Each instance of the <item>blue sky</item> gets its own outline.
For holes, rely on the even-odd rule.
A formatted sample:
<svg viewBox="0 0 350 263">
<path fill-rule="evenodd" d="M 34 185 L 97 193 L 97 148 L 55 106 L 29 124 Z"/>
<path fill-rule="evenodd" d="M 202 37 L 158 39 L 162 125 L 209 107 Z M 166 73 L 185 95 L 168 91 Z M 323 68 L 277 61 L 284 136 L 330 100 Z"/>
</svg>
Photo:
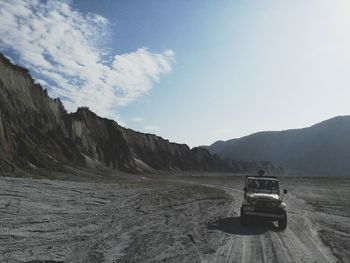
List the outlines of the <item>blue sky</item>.
<svg viewBox="0 0 350 263">
<path fill-rule="evenodd" d="M 29 0 L 25 3 L 16 0 L 0 3 L 0 50 L 18 63 L 30 68 L 31 72 L 50 92 L 51 96 L 60 96 L 69 110 L 86 105 L 99 114 L 116 120 L 126 126 L 144 132 L 155 133 L 170 140 L 195 146 L 242 136 L 262 130 L 277 130 L 304 127 L 337 115 L 346 115 L 350 113 L 349 92 L 350 76 L 348 70 L 350 63 L 350 4 L 346 1 L 223 1 L 159 1 L 101 1 L 87 0 L 54 2 Z M 21 43 L 18 47 L 13 43 Z"/>
</svg>

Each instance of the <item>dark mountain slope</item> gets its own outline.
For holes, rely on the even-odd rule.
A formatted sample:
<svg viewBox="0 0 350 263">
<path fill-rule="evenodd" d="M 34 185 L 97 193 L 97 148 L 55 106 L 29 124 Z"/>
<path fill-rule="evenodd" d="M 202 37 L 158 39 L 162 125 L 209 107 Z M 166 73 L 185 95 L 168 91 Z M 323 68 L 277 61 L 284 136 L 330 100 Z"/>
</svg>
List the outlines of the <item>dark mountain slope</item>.
<svg viewBox="0 0 350 263">
<path fill-rule="evenodd" d="M 260 168 L 275 168 L 269 163 L 255 163 L 237 162 L 229 160 L 223 160 L 204 149 L 198 148 L 190 149 L 187 145 L 173 143 L 155 135 L 139 133 L 122 127 L 112 120 L 101 118 L 87 108 L 79 108 L 77 112 L 68 114 L 59 99 L 51 99 L 43 88 L 34 82 L 26 69 L 12 64 L 7 58 L 0 54 L 0 171 L 7 171 L 19 168 L 45 168 L 52 169 L 59 168 L 64 164 L 94 168 L 101 167 L 107 167 L 131 172 L 161 170 L 222 171 L 226 172 L 255 171 Z"/>
<path fill-rule="evenodd" d="M 350 175 L 350 116 L 340 116 L 325 121 L 307 128 L 274 132 L 262 132 L 250 135 L 239 139 L 235 139 L 224 142 L 221 141 L 207 147 L 208 150 L 221 156 L 246 161 L 267 160 L 286 167 L 293 172 L 303 172 L 309 174 Z"/>
</svg>

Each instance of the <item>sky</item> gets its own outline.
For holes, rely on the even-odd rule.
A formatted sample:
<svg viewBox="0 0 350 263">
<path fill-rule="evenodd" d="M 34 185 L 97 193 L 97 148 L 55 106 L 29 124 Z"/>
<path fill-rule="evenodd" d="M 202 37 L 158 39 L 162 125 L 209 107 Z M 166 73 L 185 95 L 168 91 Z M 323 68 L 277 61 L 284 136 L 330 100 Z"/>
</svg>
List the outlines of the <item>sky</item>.
<svg viewBox="0 0 350 263">
<path fill-rule="evenodd" d="M 78 0 L 72 1 L 0 0 L 0 51 L 16 63 L 28 68 L 36 81 L 49 91 L 51 97 L 60 97 L 68 111 L 75 111 L 78 106 L 86 106 L 101 116 L 113 119 L 124 126 L 138 131 L 156 134 L 175 142 L 185 143 L 191 146 L 208 145 L 218 140 L 226 140 L 265 130 L 279 130 L 306 127 L 336 115 L 350 115 L 350 2 L 346 0 L 300 0 L 286 1 L 172 0 Z"/>
</svg>

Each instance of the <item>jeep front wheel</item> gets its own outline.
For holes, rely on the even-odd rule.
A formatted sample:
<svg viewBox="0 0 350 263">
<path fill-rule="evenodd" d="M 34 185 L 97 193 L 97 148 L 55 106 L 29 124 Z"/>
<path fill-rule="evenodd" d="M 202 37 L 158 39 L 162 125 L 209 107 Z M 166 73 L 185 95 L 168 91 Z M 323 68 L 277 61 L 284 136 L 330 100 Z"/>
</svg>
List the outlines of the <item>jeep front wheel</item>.
<svg viewBox="0 0 350 263">
<path fill-rule="evenodd" d="M 283 217 L 278 219 L 278 226 L 279 230 L 285 230 L 287 226 L 287 215 L 286 211 L 283 211 Z"/>
</svg>

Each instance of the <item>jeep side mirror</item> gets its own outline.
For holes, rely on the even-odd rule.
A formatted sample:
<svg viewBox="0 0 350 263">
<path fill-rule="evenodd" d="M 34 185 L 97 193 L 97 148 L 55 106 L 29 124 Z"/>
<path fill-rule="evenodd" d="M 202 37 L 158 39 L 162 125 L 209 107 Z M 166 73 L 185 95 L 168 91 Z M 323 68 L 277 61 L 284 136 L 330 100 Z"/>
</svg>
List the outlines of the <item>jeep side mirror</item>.
<svg viewBox="0 0 350 263">
<path fill-rule="evenodd" d="M 245 188 L 244 186 L 243 191 L 246 192 L 247 190 L 246 186 Z"/>
<path fill-rule="evenodd" d="M 283 192 L 283 194 L 287 194 L 288 193 L 287 189 L 284 189 Z"/>
</svg>

